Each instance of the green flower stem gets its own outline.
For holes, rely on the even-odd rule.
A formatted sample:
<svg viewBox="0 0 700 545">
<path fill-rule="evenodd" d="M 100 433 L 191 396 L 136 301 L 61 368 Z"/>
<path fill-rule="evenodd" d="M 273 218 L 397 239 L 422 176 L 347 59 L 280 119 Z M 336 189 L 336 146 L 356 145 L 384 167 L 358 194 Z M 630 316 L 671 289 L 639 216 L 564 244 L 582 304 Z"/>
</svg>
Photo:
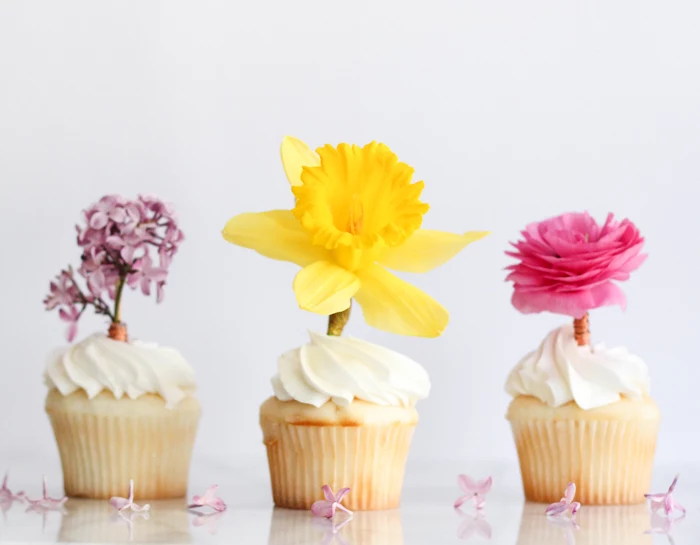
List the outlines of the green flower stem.
<svg viewBox="0 0 700 545">
<path fill-rule="evenodd" d="M 351 304 L 346 310 L 336 313 L 330 315 L 328 323 L 327 335 L 337 336 L 341 335 L 344 328 L 348 322 L 350 317 L 351 309 Z"/>
</svg>

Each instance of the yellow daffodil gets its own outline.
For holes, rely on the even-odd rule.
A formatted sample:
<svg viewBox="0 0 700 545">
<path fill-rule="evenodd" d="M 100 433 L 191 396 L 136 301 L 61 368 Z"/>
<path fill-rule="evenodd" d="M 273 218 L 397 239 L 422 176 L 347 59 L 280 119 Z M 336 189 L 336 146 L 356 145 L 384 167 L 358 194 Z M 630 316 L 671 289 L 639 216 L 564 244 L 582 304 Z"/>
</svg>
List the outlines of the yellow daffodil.
<svg viewBox="0 0 700 545">
<path fill-rule="evenodd" d="M 341 144 L 336 147 L 326 145 L 315 152 L 298 139 L 286 137 L 281 146 L 282 162 L 296 200 L 294 209 L 242 214 L 230 219 L 222 233 L 226 240 L 274 259 L 292 262 L 302 267 L 292 284 L 301 309 L 324 315 L 332 315 L 349 309 L 353 297 L 361 306 L 367 323 L 379 329 L 405 335 L 435 337 L 442 333 L 449 320 L 448 311 L 431 297 L 383 268 L 420 274 L 444 264 L 470 243 L 486 236 L 488 232 L 468 232 L 461 235 L 438 231 L 420 229 L 423 216 L 430 208 L 419 200 L 424 185 L 423 181 L 412 183 L 413 169 L 400 161 L 386 145 L 373 142 L 364 146 Z"/>
</svg>

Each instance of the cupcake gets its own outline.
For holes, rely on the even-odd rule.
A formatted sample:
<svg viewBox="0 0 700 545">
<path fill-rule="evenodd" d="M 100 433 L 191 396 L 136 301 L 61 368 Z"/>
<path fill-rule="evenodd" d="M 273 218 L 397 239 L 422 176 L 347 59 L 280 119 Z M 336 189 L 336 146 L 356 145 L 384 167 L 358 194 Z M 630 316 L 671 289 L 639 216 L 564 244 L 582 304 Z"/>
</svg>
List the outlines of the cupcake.
<svg viewBox="0 0 700 545">
<path fill-rule="evenodd" d="M 299 308 L 329 317 L 326 333 L 310 333 L 310 342 L 283 354 L 278 360 L 278 373 L 272 380 L 274 396 L 263 403 L 259 416 L 268 457 L 274 503 L 280 507 L 307 509 L 323 496 L 321 487 L 352 488 L 344 503 L 350 509 L 367 510 L 393 508 L 399 504 L 406 459 L 418 417 L 414 404 L 427 395 L 431 384 L 422 366 L 390 350 L 362 340 L 340 336 L 349 318 L 353 298 L 362 308 L 365 320 L 373 327 L 398 334 L 431 337 L 439 336 L 448 323 L 448 311 L 426 294 L 389 272 L 385 267 L 407 272 L 426 272 L 448 261 L 468 244 L 488 234 L 483 232 L 469 232 L 462 235 L 419 229 L 428 206 L 419 200 L 424 182 L 412 183 L 413 168 L 401 163 L 385 144 L 323 146 L 314 152 L 297 139 L 287 137 L 281 146 L 282 161 L 295 198 L 294 209 L 242 214 L 231 219 L 222 231 L 226 241 L 255 250 L 266 257 L 295 263 L 302 267 L 293 284 Z"/>
<path fill-rule="evenodd" d="M 507 380 L 506 390 L 514 398 L 507 411 L 516 443 L 526 499 L 550 503 L 557 501 L 569 482 L 576 482 L 579 500 L 585 504 L 642 504 L 650 483 L 660 416 L 658 408 L 649 395 L 649 375 L 644 362 L 623 347 L 609 348 L 602 344 L 590 344 L 588 311 L 602 306 L 615 304 L 625 307 L 625 296 L 613 280 L 625 280 L 647 257 L 641 253 L 644 241 L 634 224 L 627 220 L 615 221 L 611 213 L 602 227 L 586 213 L 571 213 L 530 225 L 522 233 L 523 239 L 514 244 L 515 251 L 507 253 L 520 261 L 510 267 L 508 279 L 514 283 L 513 305 L 524 314 L 548 311 L 573 317 L 573 324 L 565 324 L 549 333 L 536 350 L 528 354 L 516 365 Z"/>
<path fill-rule="evenodd" d="M 45 303 L 47 310 L 58 310 L 62 320 L 68 323 L 67 336 L 69 343 L 76 337 L 78 320 L 89 307 L 110 320 L 107 334 L 96 333 L 75 344 L 58 349 L 49 356 L 44 378 L 48 389 L 46 409 L 54 431 L 62 463 L 65 492 L 71 497 L 104 498 L 121 495 L 131 479 L 137 482 L 137 498 L 161 499 L 183 497 L 186 493 L 191 454 L 201 410 L 194 393 L 196 387 L 194 371 L 177 350 L 152 343 L 129 339 L 126 326 L 121 319 L 121 305 L 126 287 L 139 288 L 147 296 L 155 286 L 158 303 L 162 300 L 169 265 L 183 238 L 171 206 L 154 197 L 143 197 L 130 201 L 118 196 L 106 196 L 84 212 L 85 226 L 78 226 L 78 244 L 82 248 L 81 267 L 76 271 L 69 267 L 61 272 L 51 284 Z"/>
</svg>

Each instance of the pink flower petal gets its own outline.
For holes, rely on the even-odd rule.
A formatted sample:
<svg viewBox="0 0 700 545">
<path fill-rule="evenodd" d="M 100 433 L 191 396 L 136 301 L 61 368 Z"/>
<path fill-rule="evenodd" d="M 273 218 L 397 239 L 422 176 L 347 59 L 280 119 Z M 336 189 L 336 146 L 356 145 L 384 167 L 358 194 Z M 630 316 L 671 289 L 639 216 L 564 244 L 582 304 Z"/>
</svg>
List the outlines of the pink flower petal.
<svg viewBox="0 0 700 545">
<path fill-rule="evenodd" d="M 665 499 L 664 502 L 664 510 L 667 516 L 668 515 L 673 512 L 673 499 L 671 494 L 668 494 Z"/>
<path fill-rule="evenodd" d="M 112 497 L 110 500 L 110 505 L 115 509 L 119 511 L 123 510 L 125 508 L 131 504 L 130 500 L 120 497 Z"/>
<path fill-rule="evenodd" d="M 679 503 L 674 500 L 676 499 L 673 499 L 673 509 L 681 511 L 684 514 L 686 514 L 686 509 Z"/>
<path fill-rule="evenodd" d="M 493 480 L 491 476 L 487 478 L 477 482 L 474 489 L 475 493 L 482 495 L 487 494 L 491 489 L 493 485 Z"/>
<path fill-rule="evenodd" d="M 659 500 L 652 500 L 650 505 L 650 509 L 652 512 L 656 512 L 660 510 L 665 508 L 665 502 L 666 496 L 664 495 L 663 499 Z"/>
<path fill-rule="evenodd" d="M 476 489 L 476 485 L 472 479 L 468 476 L 461 473 L 458 477 L 458 484 L 460 487 L 466 494 L 471 495 L 475 493 Z"/>
<path fill-rule="evenodd" d="M 218 498 L 212 498 L 208 503 L 209 506 L 215 510 L 219 512 L 221 512 L 225 511 L 227 507 L 225 503 L 222 499 L 217 497 Z"/>
<path fill-rule="evenodd" d="M 659 493 L 655 494 L 646 494 L 643 496 L 647 499 L 654 501 L 663 501 L 667 495 L 666 493 Z"/>
<path fill-rule="evenodd" d="M 454 504 L 454 508 L 458 508 L 462 505 L 469 499 L 474 496 L 468 495 L 463 495 L 456 500 Z"/>
<path fill-rule="evenodd" d="M 552 504 L 546 509 L 545 514 L 549 516 L 555 516 L 561 514 L 565 512 L 569 509 L 569 504 L 564 501 L 560 501 Z"/>
<path fill-rule="evenodd" d="M 349 493 L 351 489 L 346 487 L 347 488 L 342 488 L 336 495 L 334 499 L 336 503 L 340 504 L 345 496 Z"/>
<path fill-rule="evenodd" d="M 313 514 L 316 516 L 320 516 L 328 518 L 332 518 L 335 511 L 334 507 L 334 503 L 323 500 L 318 500 L 313 504 L 311 509 Z"/>
<path fill-rule="evenodd" d="M 674 492 L 679 478 L 679 475 L 676 475 L 669 488 L 668 491 L 669 494 Z"/>
<path fill-rule="evenodd" d="M 332 503 L 336 501 L 335 495 L 332 490 L 330 486 L 326 485 L 322 486 L 322 491 L 327 502 Z"/>
<path fill-rule="evenodd" d="M 101 212 L 95 212 L 90 218 L 89 225 L 91 229 L 101 229 L 105 227 L 108 223 L 108 219 L 107 215 Z"/>
<path fill-rule="evenodd" d="M 576 487 L 575 483 L 571 482 L 570 482 L 567 487 L 565 491 L 564 498 L 565 499 L 567 503 L 571 503 L 573 500 L 575 496 L 576 491 Z"/>
</svg>

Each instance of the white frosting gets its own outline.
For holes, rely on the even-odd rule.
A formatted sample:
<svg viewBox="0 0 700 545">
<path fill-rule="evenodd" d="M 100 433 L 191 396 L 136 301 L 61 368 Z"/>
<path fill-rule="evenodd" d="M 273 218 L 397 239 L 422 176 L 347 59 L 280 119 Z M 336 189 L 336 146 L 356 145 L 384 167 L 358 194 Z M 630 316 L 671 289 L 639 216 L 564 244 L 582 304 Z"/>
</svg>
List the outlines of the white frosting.
<svg viewBox="0 0 700 545">
<path fill-rule="evenodd" d="M 525 395 L 534 396 L 551 407 L 558 407 L 572 401 L 585 410 L 603 406 L 619 401 L 621 396 L 636 399 L 649 394 L 649 379 L 647 366 L 640 358 L 629 353 L 625 347 L 608 348 L 601 344 L 593 346 L 579 346 L 575 339 L 572 325 L 565 325 L 549 333 L 538 349 L 525 356 L 512 371 L 506 383 L 506 390 L 511 396 Z"/>
<path fill-rule="evenodd" d="M 418 363 L 389 349 L 354 338 L 324 335 L 310 332 L 311 343 L 284 353 L 278 360 L 278 374 L 271 379 L 275 395 L 280 401 L 295 401 L 320 407 L 330 400 L 338 406 L 346 407 L 357 399 L 384 406 L 413 406 L 417 400 L 427 397 L 430 389 L 430 382 L 426 371 Z"/>
<path fill-rule="evenodd" d="M 157 394 L 164 398 L 167 408 L 172 408 L 196 389 L 195 372 L 177 350 L 140 341 L 123 342 L 113 340 L 102 334 L 95 334 L 76 344 L 58 349 L 50 355 L 45 373 L 45 383 L 50 388 L 56 388 L 64 395 L 68 395 L 80 389 L 84 390 L 91 400 L 104 390 L 110 391 L 118 399 L 125 395 L 133 399 L 148 393 Z"/>
</svg>

